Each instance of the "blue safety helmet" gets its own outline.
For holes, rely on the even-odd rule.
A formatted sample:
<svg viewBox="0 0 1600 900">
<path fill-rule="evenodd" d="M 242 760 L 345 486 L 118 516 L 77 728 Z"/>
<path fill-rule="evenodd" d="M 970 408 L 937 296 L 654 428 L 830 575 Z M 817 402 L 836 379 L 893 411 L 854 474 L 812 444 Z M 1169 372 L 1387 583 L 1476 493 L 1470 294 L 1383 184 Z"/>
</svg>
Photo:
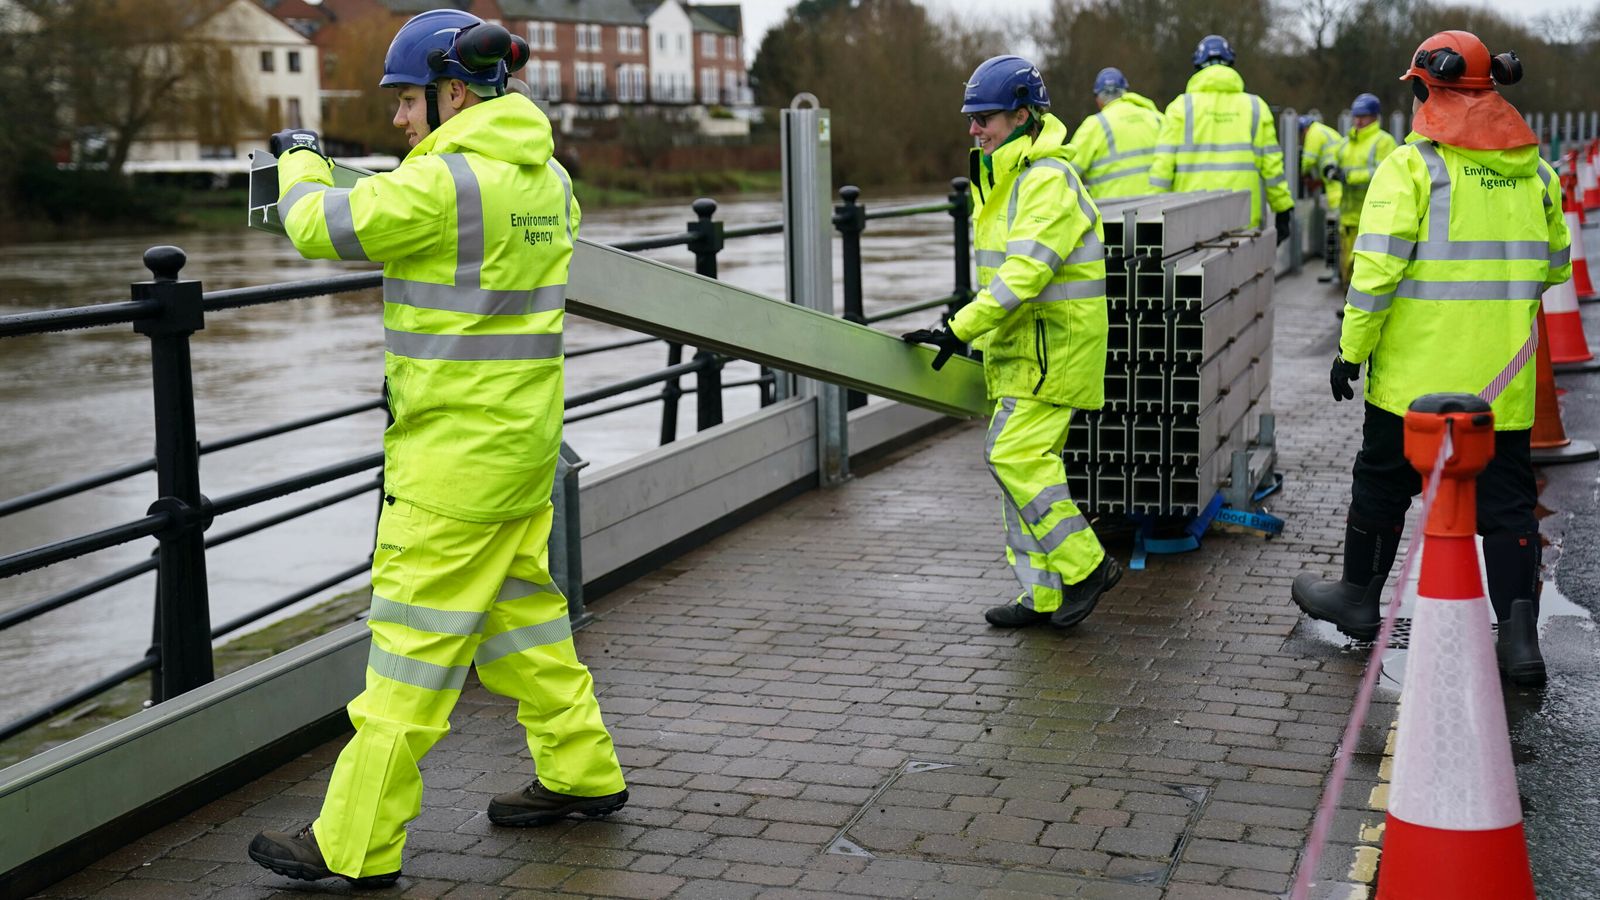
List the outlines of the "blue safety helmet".
<svg viewBox="0 0 1600 900">
<path fill-rule="evenodd" d="M 1297 120 L 1299 130 L 1303 132 L 1315 121 L 1311 115 L 1300 115 Z"/>
<path fill-rule="evenodd" d="M 1370 93 L 1362 93 L 1355 98 L 1351 106 L 1351 114 L 1357 116 L 1379 116 L 1381 109 L 1380 99 Z"/>
<path fill-rule="evenodd" d="M 1193 57 L 1193 64 L 1196 69 L 1204 68 L 1209 65 L 1219 63 L 1231 66 L 1235 60 L 1235 53 L 1226 38 L 1213 34 L 1203 38 L 1196 47 Z"/>
<path fill-rule="evenodd" d="M 1118 69 L 1114 67 L 1107 67 L 1099 71 L 1095 78 L 1093 88 L 1094 93 L 1098 94 L 1110 91 L 1125 91 L 1129 90 L 1129 84 L 1124 74 Z"/>
<path fill-rule="evenodd" d="M 1003 110 L 1012 111 L 1026 106 L 1048 108 L 1050 103 L 1042 77 L 1037 67 L 1021 56 L 1005 55 L 990 58 L 979 65 L 966 84 L 961 112 L 967 113 Z"/>
<path fill-rule="evenodd" d="M 456 37 L 463 31 L 484 21 L 475 15 L 455 9 L 439 9 L 422 13 L 407 21 L 396 34 L 385 55 L 384 70 L 379 86 L 416 85 L 429 85 L 442 78 L 453 78 L 472 84 L 504 86 L 508 73 L 504 60 L 477 70 L 467 68 L 457 56 Z"/>
</svg>

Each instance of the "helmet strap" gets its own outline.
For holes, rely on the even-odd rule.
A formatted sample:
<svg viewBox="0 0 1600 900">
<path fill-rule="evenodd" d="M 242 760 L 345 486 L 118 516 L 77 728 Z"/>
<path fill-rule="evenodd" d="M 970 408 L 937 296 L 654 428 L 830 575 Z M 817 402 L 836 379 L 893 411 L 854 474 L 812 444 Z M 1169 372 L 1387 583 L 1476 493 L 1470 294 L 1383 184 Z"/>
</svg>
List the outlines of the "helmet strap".
<svg viewBox="0 0 1600 900">
<path fill-rule="evenodd" d="M 1428 85 L 1419 78 L 1412 78 L 1411 83 L 1412 91 L 1417 100 L 1421 102 L 1427 102 L 1429 91 Z"/>
<path fill-rule="evenodd" d="M 427 121 L 431 132 L 439 128 L 441 124 L 438 106 L 438 88 L 436 82 L 429 82 L 424 88 L 425 93 Z"/>
</svg>

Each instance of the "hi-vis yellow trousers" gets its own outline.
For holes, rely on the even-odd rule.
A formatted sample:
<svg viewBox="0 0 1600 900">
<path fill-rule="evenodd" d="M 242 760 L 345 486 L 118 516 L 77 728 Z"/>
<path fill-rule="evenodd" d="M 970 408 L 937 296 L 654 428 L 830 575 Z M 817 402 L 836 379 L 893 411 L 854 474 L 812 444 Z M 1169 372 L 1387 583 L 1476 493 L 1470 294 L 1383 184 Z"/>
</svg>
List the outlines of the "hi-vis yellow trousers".
<svg viewBox="0 0 1600 900">
<path fill-rule="evenodd" d="M 1024 589 L 1017 602 L 1039 612 L 1053 612 L 1061 606 L 1064 587 L 1083 581 L 1101 562 L 1105 550 L 1069 494 L 1062 455 L 1072 413 L 1071 408 L 1028 399 L 1004 398 L 997 401 L 986 439 L 986 461 L 1002 492 L 1002 507 L 1006 536 L 1006 559 Z"/>
<path fill-rule="evenodd" d="M 625 786 L 609 733 L 604 726 L 588 670 L 576 658 L 565 599 L 548 575 L 547 541 L 554 514 L 549 505 L 530 517 L 499 523 L 462 522 L 395 499 L 383 506 L 372 570 L 371 645 L 364 691 L 347 706 L 356 734 L 338 758 L 314 833 L 329 869 L 350 878 L 399 871 L 407 823 L 419 814 L 423 785 L 417 764 L 449 728 L 448 718 L 471 666 L 489 691 L 518 700 L 517 720 L 524 728 L 540 783 L 554 792 L 583 796 L 611 794 Z"/>
</svg>

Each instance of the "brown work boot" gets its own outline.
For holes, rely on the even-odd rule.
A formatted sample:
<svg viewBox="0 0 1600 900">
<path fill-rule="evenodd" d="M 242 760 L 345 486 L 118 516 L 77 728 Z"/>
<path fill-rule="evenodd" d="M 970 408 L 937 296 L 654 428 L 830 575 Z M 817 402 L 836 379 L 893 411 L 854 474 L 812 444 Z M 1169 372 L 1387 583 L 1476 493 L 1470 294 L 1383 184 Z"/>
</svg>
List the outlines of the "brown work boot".
<svg viewBox="0 0 1600 900">
<path fill-rule="evenodd" d="M 250 843 L 248 853 L 252 860 L 278 874 L 294 879 L 312 881 L 330 878 L 342 878 L 358 888 L 377 888 L 391 886 L 399 879 L 400 871 L 354 878 L 331 871 L 327 866 L 309 824 L 297 833 L 277 832 L 261 832 Z"/>
<path fill-rule="evenodd" d="M 591 818 L 602 817 L 622 809 L 628 798 L 628 790 L 605 795 L 589 797 L 571 795 L 554 792 L 546 788 L 536 779 L 528 788 L 502 794 L 493 798 L 488 807 L 488 818 L 495 825 L 522 827 L 541 826 L 553 823 L 571 814 L 579 814 Z"/>
</svg>

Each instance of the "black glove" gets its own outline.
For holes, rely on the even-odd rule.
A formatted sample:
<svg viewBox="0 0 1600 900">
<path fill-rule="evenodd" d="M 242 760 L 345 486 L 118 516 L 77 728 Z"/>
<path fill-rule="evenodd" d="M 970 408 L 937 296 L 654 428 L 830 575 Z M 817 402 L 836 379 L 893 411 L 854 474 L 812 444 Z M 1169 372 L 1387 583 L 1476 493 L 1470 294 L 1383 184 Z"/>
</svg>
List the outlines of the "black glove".
<svg viewBox="0 0 1600 900">
<path fill-rule="evenodd" d="M 905 333 L 901 337 L 906 343 L 921 343 L 934 345 L 940 349 L 932 362 L 932 368 L 937 371 L 943 367 L 952 354 L 965 354 L 966 345 L 950 331 L 943 327 L 935 329 L 921 329 Z"/>
<path fill-rule="evenodd" d="M 1289 238 L 1291 232 L 1293 208 L 1275 213 L 1275 226 L 1277 233 L 1277 243 L 1280 244 L 1284 242 Z"/>
<path fill-rule="evenodd" d="M 1343 181 L 1345 175 L 1340 168 L 1334 164 L 1329 164 L 1323 167 L 1323 177 L 1325 181 Z"/>
<path fill-rule="evenodd" d="M 1336 355 L 1333 361 L 1330 373 L 1330 385 L 1333 398 L 1336 402 L 1354 398 L 1355 393 L 1350 383 L 1360 378 L 1361 364 L 1344 361 L 1341 355 Z"/>
<path fill-rule="evenodd" d="M 301 149 L 308 150 L 326 158 L 321 149 L 317 132 L 307 129 L 285 129 L 272 135 L 269 140 L 269 151 L 276 157 Z"/>
</svg>

